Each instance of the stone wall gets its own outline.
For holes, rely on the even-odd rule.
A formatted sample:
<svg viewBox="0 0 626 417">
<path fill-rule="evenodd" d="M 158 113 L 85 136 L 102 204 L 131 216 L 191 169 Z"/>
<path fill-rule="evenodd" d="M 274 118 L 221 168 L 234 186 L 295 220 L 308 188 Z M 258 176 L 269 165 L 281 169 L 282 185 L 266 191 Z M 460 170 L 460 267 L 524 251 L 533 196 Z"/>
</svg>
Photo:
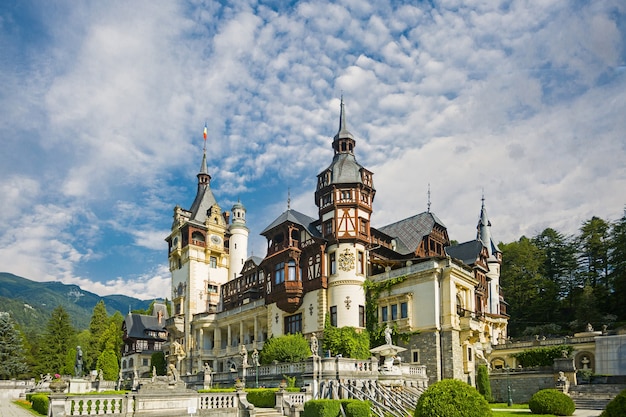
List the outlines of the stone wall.
<svg viewBox="0 0 626 417">
<path fill-rule="evenodd" d="M 527 403 L 534 393 L 542 389 L 555 388 L 555 376 L 553 372 L 549 370 L 543 371 L 524 371 L 514 370 L 509 373 L 505 371 L 498 372 L 493 370 L 490 376 L 490 380 L 492 395 L 496 402 L 502 402 L 506 403 L 508 399 L 508 386 L 511 386 L 511 398 L 514 403 Z"/>
<path fill-rule="evenodd" d="M 406 355 L 410 354 L 411 350 L 415 349 L 419 350 L 419 363 L 426 366 L 429 385 L 438 381 L 440 372 L 439 371 L 441 366 L 440 345 L 440 341 L 438 336 L 438 332 L 425 332 L 412 336 L 408 347 L 403 345 L 402 346 L 408 348 Z M 409 362 L 413 359 L 405 356 L 404 361 Z"/>
</svg>

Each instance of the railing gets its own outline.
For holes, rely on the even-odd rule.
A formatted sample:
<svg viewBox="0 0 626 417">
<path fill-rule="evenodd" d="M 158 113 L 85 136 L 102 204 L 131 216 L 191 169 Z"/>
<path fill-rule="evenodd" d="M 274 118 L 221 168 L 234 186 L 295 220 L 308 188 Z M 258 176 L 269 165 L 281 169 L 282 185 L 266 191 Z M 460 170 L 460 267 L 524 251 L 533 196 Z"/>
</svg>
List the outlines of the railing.
<svg viewBox="0 0 626 417">
<path fill-rule="evenodd" d="M 194 407 L 198 410 L 204 410 L 215 409 L 228 410 L 224 416 L 238 417 L 240 408 L 246 409 L 250 407 L 244 395 L 240 397 L 240 393 L 195 393 L 176 395 L 166 392 L 156 396 L 151 392 L 147 397 L 136 393 L 121 395 L 79 395 L 75 396 L 59 395 L 51 396 L 49 417 L 64 416 L 95 416 L 99 415 L 122 416 L 131 416 L 137 413 L 144 413 L 158 410 L 165 414 L 169 409 L 173 413 L 178 413 L 180 408 Z M 170 398 L 164 402 L 164 397 Z"/>
<path fill-rule="evenodd" d="M 104 396 L 88 396 L 83 395 L 79 396 L 65 397 L 64 411 L 66 416 L 81 416 L 125 414 L 128 410 L 128 398 L 126 395 Z M 54 405 L 54 398 L 53 401 L 51 405 Z"/>
</svg>

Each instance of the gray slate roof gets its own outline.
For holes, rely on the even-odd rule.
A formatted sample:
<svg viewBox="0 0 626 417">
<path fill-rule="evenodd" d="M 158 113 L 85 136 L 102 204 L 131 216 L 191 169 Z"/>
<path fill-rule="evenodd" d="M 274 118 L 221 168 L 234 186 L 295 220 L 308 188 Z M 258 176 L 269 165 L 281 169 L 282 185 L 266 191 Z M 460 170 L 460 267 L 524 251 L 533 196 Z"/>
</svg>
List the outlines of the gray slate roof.
<svg viewBox="0 0 626 417">
<path fill-rule="evenodd" d="M 483 243 L 479 240 L 473 240 L 471 241 L 465 242 L 454 246 L 450 246 L 445 248 L 446 253 L 451 257 L 460 260 L 466 264 L 470 266 L 474 264 L 478 258 L 483 247 Z"/>
<path fill-rule="evenodd" d="M 327 169 L 332 171 L 332 175 L 331 184 L 341 184 L 345 183 L 349 184 L 358 183 L 362 183 L 361 173 L 360 173 L 363 168 L 356 160 L 355 155 L 348 153 L 339 153 L 334 155 L 332 163 Z"/>
<path fill-rule="evenodd" d="M 125 318 L 125 324 L 128 337 L 135 339 L 145 339 L 164 340 L 157 337 L 149 336 L 146 332 L 146 330 L 150 330 L 158 332 L 162 332 L 165 331 L 165 316 L 159 324 L 157 316 L 145 315 L 133 313 L 129 313 Z"/>
<path fill-rule="evenodd" d="M 207 217 L 207 212 L 213 205 L 217 203 L 210 186 L 206 186 L 199 189 L 195 199 L 190 209 L 191 215 L 191 220 L 194 220 L 200 223 L 204 223 Z"/>
<path fill-rule="evenodd" d="M 301 225 L 304 228 L 314 237 L 320 237 L 321 235 L 317 228 L 313 224 L 317 220 L 295 210 L 289 209 L 284 212 L 262 231 L 260 235 L 264 235 L 271 230 L 281 224 L 288 222 Z"/>
<path fill-rule="evenodd" d="M 431 233 L 436 223 L 445 228 L 445 226 L 441 220 L 431 212 L 424 212 L 416 215 L 382 227 L 376 228 L 379 231 L 391 237 L 396 239 L 396 252 L 405 255 L 415 252 L 425 236 Z"/>
</svg>

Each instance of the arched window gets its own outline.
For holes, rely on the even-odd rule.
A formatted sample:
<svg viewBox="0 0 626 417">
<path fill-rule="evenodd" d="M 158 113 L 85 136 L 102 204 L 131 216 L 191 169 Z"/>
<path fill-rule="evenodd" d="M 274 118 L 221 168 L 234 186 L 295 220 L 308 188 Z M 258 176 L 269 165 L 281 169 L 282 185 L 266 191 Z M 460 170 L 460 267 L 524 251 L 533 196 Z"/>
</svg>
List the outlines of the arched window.
<svg viewBox="0 0 626 417">
<path fill-rule="evenodd" d="M 457 314 L 460 316 L 464 316 L 464 307 L 463 300 L 460 294 L 457 294 L 456 297 L 456 304 Z"/>
</svg>

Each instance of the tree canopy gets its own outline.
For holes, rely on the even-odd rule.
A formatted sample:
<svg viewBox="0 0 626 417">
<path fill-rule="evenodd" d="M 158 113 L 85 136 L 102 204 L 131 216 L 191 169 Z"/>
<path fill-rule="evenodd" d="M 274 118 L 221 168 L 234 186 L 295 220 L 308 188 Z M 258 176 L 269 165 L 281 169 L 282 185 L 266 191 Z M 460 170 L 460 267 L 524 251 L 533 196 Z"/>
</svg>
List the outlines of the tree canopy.
<svg viewBox="0 0 626 417">
<path fill-rule="evenodd" d="M 549 335 L 582 331 L 589 322 L 596 328 L 618 322 L 626 323 L 626 306 L 622 301 L 626 295 L 626 209 L 623 217 L 617 221 L 611 222 L 595 216 L 582 223 L 578 235 L 566 236 L 552 228 L 547 228 L 530 239 L 524 236 L 517 241 L 499 245 L 502 252 L 503 260 L 500 283 L 504 297 L 509 305 L 509 335 L 516 337 L 526 335 Z"/>
</svg>

